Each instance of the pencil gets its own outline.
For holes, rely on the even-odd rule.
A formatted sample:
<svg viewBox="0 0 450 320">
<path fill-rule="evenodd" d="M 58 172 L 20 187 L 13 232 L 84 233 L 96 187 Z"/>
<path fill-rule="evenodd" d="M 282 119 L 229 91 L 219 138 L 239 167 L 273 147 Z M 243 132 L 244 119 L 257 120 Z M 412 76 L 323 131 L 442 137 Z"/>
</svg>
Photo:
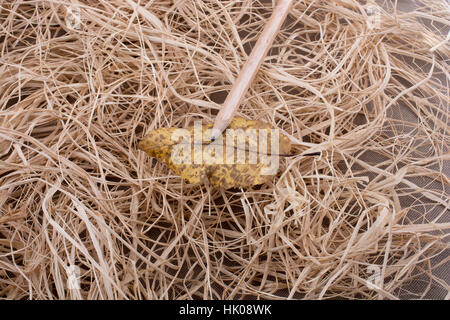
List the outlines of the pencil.
<svg viewBox="0 0 450 320">
<path fill-rule="evenodd" d="M 214 141 L 226 128 L 232 120 L 237 109 L 242 102 L 243 98 L 261 65 L 278 32 L 285 19 L 294 0 L 279 0 L 275 7 L 273 12 L 253 49 L 248 59 L 242 68 L 223 105 L 215 119 L 211 134 L 211 141 Z"/>
</svg>

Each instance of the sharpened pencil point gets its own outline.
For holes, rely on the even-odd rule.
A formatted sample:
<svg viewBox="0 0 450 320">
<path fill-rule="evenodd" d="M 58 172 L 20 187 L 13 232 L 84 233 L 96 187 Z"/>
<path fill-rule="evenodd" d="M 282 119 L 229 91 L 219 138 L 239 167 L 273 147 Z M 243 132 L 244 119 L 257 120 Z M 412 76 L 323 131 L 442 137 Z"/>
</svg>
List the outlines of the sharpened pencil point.
<svg viewBox="0 0 450 320">
<path fill-rule="evenodd" d="M 211 131 L 211 135 L 210 139 L 212 143 L 214 141 L 221 135 L 221 131 L 216 128 L 212 128 Z"/>
</svg>

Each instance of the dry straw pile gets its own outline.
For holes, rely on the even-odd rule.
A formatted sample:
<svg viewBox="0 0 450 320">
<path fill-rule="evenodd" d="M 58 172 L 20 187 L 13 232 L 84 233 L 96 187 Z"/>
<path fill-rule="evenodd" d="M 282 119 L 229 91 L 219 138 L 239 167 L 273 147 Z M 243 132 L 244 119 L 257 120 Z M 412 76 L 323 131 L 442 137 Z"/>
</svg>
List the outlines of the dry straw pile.
<svg viewBox="0 0 450 320">
<path fill-rule="evenodd" d="M 353 0 L 301 0 L 297 1 L 238 113 L 246 119 L 261 119 L 282 130 L 293 142 L 295 153 L 322 151 L 321 157 L 290 156 L 282 159 L 280 173 L 268 183 L 254 188 L 227 190 L 185 183 L 162 164 L 137 149 L 137 142 L 151 129 L 170 126 L 187 127 L 196 119 L 211 122 L 271 11 L 272 2 L 247 0 L 140 0 L 95 0 L 31 1 L 0 1 L 0 297 L 9 299 L 88 298 L 146 299 L 335 298 L 394 298 L 449 297 L 449 192 L 449 89 L 448 56 L 449 7 L 446 1 L 417 1 L 415 11 L 401 12 L 385 1 L 381 7 Z"/>
</svg>

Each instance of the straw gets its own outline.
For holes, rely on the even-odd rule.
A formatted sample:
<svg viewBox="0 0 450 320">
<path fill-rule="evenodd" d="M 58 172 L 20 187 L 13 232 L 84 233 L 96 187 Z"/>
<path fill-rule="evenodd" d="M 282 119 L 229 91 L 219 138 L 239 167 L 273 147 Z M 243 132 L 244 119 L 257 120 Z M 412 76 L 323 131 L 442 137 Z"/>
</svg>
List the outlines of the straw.
<svg viewBox="0 0 450 320">
<path fill-rule="evenodd" d="M 137 149 L 136 143 L 150 130 L 163 127 L 187 127 L 197 119 L 211 122 L 272 11 L 274 2 L 244 1 L 91 0 L 77 1 L 2 1 L 0 13 L 0 298 L 17 299 L 212 299 L 273 298 L 346 299 L 448 298 L 449 162 L 449 140 L 448 7 L 445 1 L 418 1 L 416 10 L 404 13 L 386 1 L 383 6 L 355 1 L 297 1 L 236 115 L 249 119 L 260 119 L 281 130 L 292 140 L 294 156 L 281 159 L 279 174 L 266 184 L 248 189 L 221 189 L 187 184 L 165 166 Z M 301 156 L 321 151 L 321 157 Z"/>
</svg>

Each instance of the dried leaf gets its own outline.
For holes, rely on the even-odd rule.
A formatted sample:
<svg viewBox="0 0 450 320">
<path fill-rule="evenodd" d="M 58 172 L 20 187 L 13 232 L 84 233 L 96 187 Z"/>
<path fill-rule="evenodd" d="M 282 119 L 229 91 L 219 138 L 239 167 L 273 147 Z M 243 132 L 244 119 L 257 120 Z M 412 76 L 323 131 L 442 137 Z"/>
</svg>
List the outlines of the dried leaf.
<svg viewBox="0 0 450 320">
<path fill-rule="evenodd" d="M 237 187 L 247 187 L 264 183 L 271 179 L 278 172 L 279 156 L 289 154 L 291 147 L 289 139 L 266 123 L 259 121 L 247 120 L 236 117 L 219 139 L 210 143 L 210 131 L 212 124 L 203 125 L 197 124 L 186 129 L 170 128 L 161 128 L 152 131 L 140 141 L 139 148 L 151 156 L 157 158 L 167 165 L 170 169 L 192 184 L 204 183 L 208 182 L 213 186 L 226 188 Z"/>
</svg>

